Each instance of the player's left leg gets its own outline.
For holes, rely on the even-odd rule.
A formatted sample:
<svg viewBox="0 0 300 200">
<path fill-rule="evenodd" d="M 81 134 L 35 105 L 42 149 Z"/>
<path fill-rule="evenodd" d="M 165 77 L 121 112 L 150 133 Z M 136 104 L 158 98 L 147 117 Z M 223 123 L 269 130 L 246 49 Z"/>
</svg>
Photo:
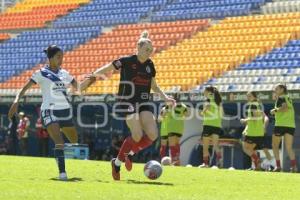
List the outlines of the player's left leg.
<svg viewBox="0 0 300 200">
<path fill-rule="evenodd" d="M 290 159 L 290 171 L 292 172 L 296 172 L 298 171 L 296 163 L 295 153 L 292 146 L 293 144 L 293 135 L 286 133 L 284 136 L 285 146 Z"/>
<path fill-rule="evenodd" d="M 217 164 L 218 167 L 222 167 L 223 163 L 222 162 L 222 156 L 221 151 L 219 145 L 219 135 L 217 134 L 212 134 L 212 139 L 213 149 L 216 154 L 216 158 Z"/>
<path fill-rule="evenodd" d="M 61 129 L 64 134 L 70 142 L 71 143 L 78 143 L 78 134 L 76 129 L 73 125 L 72 127 L 62 127 Z"/>
<path fill-rule="evenodd" d="M 161 159 L 166 156 L 166 152 L 168 143 L 168 141 L 166 137 L 168 136 L 161 136 L 161 140 L 160 155 Z"/>
<path fill-rule="evenodd" d="M 178 166 L 179 164 L 180 166 L 180 134 L 174 133 L 170 133 L 168 139 L 168 143 L 169 143 L 171 159 L 173 164 Z"/>
<path fill-rule="evenodd" d="M 243 149 L 246 154 L 250 157 L 251 157 L 251 159 L 255 166 L 255 169 L 259 169 L 259 158 L 255 150 L 256 144 L 254 143 L 248 143 L 250 142 L 246 140 L 246 141 L 243 142 Z"/>
<path fill-rule="evenodd" d="M 158 135 L 158 130 L 154 115 L 153 114 L 152 112 L 148 111 L 143 111 L 141 112 L 140 113 L 140 120 L 142 127 L 143 130 L 145 134 L 143 136 L 141 140 L 138 144 L 138 149 L 134 149 L 134 153 L 136 153 L 141 150 L 146 148 L 149 146 L 157 139 Z"/>
<path fill-rule="evenodd" d="M 271 161 L 272 159 L 272 157 L 270 153 L 268 148 L 263 148 L 263 151 L 267 159 L 267 160 Z"/>
<path fill-rule="evenodd" d="M 209 167 L 209 146 L 211 138 L 211 136 L 204 136 L 202 137 L 203 149 L 203 164 L 198 167 L 204 168 Z"/>
<path fill-rule="evenodd" d="M 276 160 L 276 166 L 274 170 L 272 171 L 276 172 L 280 172 L 281 170 L 281 165 L 279 153 L 279 148 L 281 141 L 281 136 L 273 134 L 272 137 L 272 147 L 274 156 Z"/>
</svg>

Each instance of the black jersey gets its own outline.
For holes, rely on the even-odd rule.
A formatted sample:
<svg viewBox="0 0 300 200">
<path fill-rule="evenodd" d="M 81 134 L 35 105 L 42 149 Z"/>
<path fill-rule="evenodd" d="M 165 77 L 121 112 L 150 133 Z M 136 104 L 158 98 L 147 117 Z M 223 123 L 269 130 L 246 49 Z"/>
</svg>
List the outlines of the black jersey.
<svg viewBox="0 0 300 200">
<path fill-rule="evenodd" d="M 151 88 L 151 81 L 154 76 L 155 78 L 156 71 L 153 63 L 151 59 L 149 59 L 143 63 L 138 60 L 137 55 L 131 55 L 133 56 L 123 57 L 112 62 L 116 70 L 120 70 L 120 81 L 118 95 L 120 101 L 124 101 L 132 103 L 141 103 L 149 101 L 149 99 Z"/>
</svg>

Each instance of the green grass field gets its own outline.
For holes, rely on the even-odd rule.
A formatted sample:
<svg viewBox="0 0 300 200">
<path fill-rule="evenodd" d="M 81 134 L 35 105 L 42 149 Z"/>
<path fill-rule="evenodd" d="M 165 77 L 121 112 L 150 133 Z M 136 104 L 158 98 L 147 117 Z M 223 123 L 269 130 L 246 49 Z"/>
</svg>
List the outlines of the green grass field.
<svg viewBox="0 0 300 200">
<path fill-rule="evenodd" d="M 24 157 L 16 157 L 0 156 L 0 200 L 23 199 L 21 200 L 34 199 L 69 200 L 82 199 L 90 200 L 95 199 L 111 200 L 124 199 L 133 200 L 137 199 L 142 200 L 170 200 L 193 200 L 215 200 L 300 200 L 300 174 L 275 173 L 221 170 L 176 167 L 164 167 L 163 175 L 159 179 L 155 181 L 148 180 L 143 174 L 143 165 L 135 164 L 132 173 L 127 173 L 123 167 L 122 181 L 118 182 L 113 181 L 111 177 L 111 172 L 110 163 L 106 162 L 90 161 L 67 160 L 67 170 L 70 181 L 66 182 L 57 181 L 57 171 L 55 160 L 51 159 Z"/>
</svg>

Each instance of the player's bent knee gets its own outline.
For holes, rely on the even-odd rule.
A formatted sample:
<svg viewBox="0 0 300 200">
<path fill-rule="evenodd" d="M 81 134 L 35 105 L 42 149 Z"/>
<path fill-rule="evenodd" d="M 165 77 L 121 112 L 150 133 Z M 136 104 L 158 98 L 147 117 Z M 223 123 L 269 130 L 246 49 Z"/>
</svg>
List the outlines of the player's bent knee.
<svg viewBox="0 0 300 200">
<path fill-rule="evenodd" d="M 155 141 L 158 137 L 157 133 L 153 133 L 151 134 L 147 134 L 147 136 L 148 136 L 150 140 Z"/>
<path fill-rule="evenodd" d="M 146 131 L 145 129 L 145 133 L 149 138 L 150 140 L 155 141 L 158 137 L 158 133 L 157 129 L 147 129 Z"/>
<path fill-rule="evenodd" d="M 132 135 L 131 136 L 134 141 L 135 142 L 139 142 L 142 138 L 142 133 L 140 132 L 132 132 Z"/>
</svg>

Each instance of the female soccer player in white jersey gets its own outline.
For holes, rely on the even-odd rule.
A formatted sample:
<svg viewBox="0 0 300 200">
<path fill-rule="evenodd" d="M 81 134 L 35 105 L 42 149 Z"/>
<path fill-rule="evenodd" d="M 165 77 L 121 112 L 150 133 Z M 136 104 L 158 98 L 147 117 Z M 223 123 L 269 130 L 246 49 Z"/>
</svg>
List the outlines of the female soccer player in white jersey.
<svg viewBox="0 0 300 200">
<path fill-rule="evenodd" d="M 82 89 L 86 88 L 90 84 L 95 81 L 95 77 L 99 77 L 107 73 L 115 70 L 120 72 L 120 81 L 118 97 L 118 104 L 119 115 L 124 117 L 131 132 L 131 136 L 126 138 L 116 158 L 112 160 L 112 175 L 114 180 L 120 180 L 120 167 L 122 162 L 125 162 L 125 166 L 128 171 L 130 171 L 132 167 L 131 156 L 132 155 L 149 146 L 157 139 L 158 133 L 157 126 L 152 108 L 149 104 L 150 90 L 152 89 L 154 92 L 159 93 L 162 98 L 168 103 L 175 104 L 175 100 L 167 96 L 159 87 L 156 82 L 155 76 L 156 72 L 154 64 L 150 58 L 153 51 L 152 43 L 148 36 L 148 32 L 143 32 L 137 44 L 137 54 L 120 58 L 96 70 L 88 79 L 83 82 Z"/>
<path fill-rule="evenodd" d="M 63 51 L 58 46 L 52 45 L 45 50 L 44 50 L 49 60 L 49 64 L 34 73 L 29 81 L 28 81 L 17 95 L 9 111 L 9 117 L 11 117 L 17 112 L 19 100 L 20 100 L 28 89 L 35 84 L 39 85 L 41 89 L 43 102 L 42 101 L 41 109 L 42 123 L 43 123 L 55 144 L 54 155 L 57 161 L 59 170 L 59 180 L 67 180 L 67 176 L 65 168 L 64 151 L 64 141 L 60 131 L 61 129 L 71 143 L 77 143 L 78 138 L 76 130 L 73 123 L 72 116 L 71 106 L 67 97 L 66 86 L 70 84 L 77 89 L 78 87 L 77 81 L 65 70 L 61 68 L 63 60 Z"/>
</svg>

